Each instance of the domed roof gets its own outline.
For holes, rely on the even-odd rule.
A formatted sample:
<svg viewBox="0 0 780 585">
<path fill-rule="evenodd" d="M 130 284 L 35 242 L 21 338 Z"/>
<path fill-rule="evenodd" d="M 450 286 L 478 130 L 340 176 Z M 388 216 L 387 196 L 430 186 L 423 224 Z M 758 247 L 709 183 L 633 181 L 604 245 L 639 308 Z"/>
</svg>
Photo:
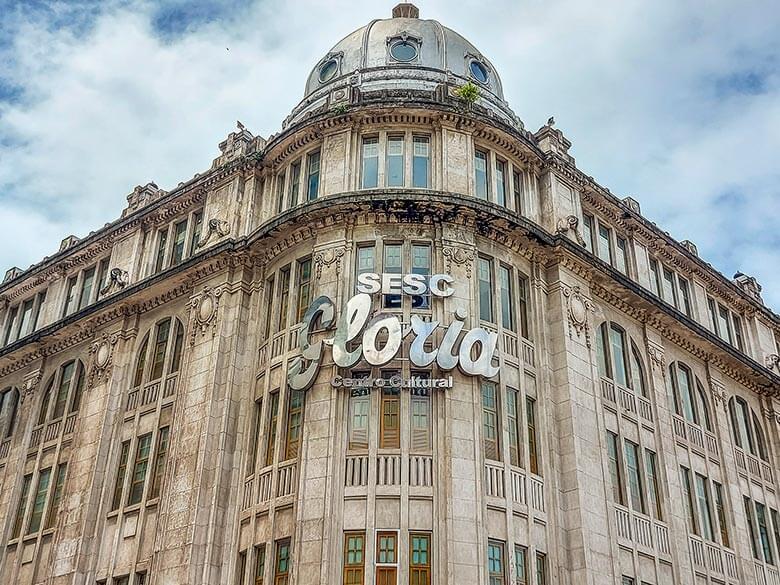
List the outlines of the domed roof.
<svg viewBox="0 0 780 585">
<path fill-rule="evenodd" d="M 293 113 L 289 121 L 293 121 L 322 105 L 330 94 L 340 88 L 358 85 L 362 91 L 402 89 L 432 90 L 447 81 L 452 85 L 461 85 L 469 81 L 480 87 L 483 104 L 499 111 L 504 117 L 515 118 L 504 101 L 502 84 L 496 69 L 478 49 L 461 35 L 434 20 L 420 20 L 418 10 L 413 4 L 403 3 L 394 7 L 392 18 L 373 21 L 345 37 L 323 56 L 309 75 L 303 100 Z"/>
</svg>

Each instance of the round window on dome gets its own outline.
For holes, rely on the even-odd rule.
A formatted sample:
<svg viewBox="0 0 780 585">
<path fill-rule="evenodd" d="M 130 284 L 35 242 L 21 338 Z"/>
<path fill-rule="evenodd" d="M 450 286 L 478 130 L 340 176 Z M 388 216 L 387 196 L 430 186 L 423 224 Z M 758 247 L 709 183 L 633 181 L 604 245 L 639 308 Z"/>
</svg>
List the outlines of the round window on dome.
<svg viewBox="0 0 780 585">
<path fill-rule="evenodd" d="M 335 59 L 330 59 L 323 64 L 320 68 L 319 75 L 319 79 L 321 83 L 327 82 L 335 77 L 338 72 L 339 66 L 339 62 Z"/>
<path fill-rule="evenodd" d="M 401 40 L 391 44 L 390 53 L 393 59 L 400 62 L 409 62 L 414 60 L 418 54 L 418 48 L 416 43 L 410 40 Z"/>
<path fill-rule="evenodd" d="M 478 82 L 482 84 L 486 84 L 489 79 L 489 73 L 487 67 L 481 62 L 476 60 L 472 60 L 470 64 L 470 72 L 472 77 Z"/>
</svg>

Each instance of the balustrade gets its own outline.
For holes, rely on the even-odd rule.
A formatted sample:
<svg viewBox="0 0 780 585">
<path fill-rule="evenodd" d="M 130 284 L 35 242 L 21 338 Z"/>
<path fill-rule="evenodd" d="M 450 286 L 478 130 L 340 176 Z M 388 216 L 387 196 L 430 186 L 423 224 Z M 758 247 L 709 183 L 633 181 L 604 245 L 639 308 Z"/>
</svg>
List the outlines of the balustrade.
<svg viewBox="0 0 780 585">
<path fill-rule="evenodd" d="M 504 478 L 504 468 L 502 464 L 498 463 L 485 463 L 485 491 L 488 496 L 498 497 L 502 498 L 505 497 Z"/>
<path fill-rule="evenodd" d="M 400 455 L 378 455 L 377 460 L 376 484 L 379 486 L 387 486 L 400 485 L 401 473 L 401 459 Z"/>
<path fill-rule="evenodd" d="M 295 493 L 297 480 L 297 461 L 293 461 L 280 464 L 278 471 L 277 490 L 276 497 L 282 497 Z"/>
<path fill-rule="evenodd" d="M 349 456 L 346 458 L 345 479 L 345 487 L 351 487 L 366 486 L 368 483 L 368 466 L 369 460 L 368 455 L 358 455 L 356 456 Z"/>
<path fill-rule="evenodd" d="M 415 455 L 409 456 L 409 485 L 415 487 L 431 487 L 433 484 L 433 460 L 431 456 Z"/>
</svg>

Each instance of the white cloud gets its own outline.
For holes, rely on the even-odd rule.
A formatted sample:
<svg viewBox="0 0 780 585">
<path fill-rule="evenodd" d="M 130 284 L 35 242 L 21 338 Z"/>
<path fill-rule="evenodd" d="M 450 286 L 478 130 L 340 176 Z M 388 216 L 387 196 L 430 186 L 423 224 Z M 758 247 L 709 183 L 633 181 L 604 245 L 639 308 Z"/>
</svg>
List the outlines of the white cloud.
<svg viewBox="0 0 780 585">
<path fill-rule="evenodd" d="M 424 1 L 421 16 L 438 19 L 474 42 L 498 66 L 510 104 L 533 131 L 552 114 L 573 144 L 579 167 L 616 193 L 633 195 L 641 202 L 644 213 L 678 238 L 696 241 L 702 256 L 730 277 L 737 269 L 758 277 L 770 305 L 780 308 L 780 239 L 772 222 L 780 210 L 777 154 L 780 150 L 779 8 L 770 0 L 736 3 L 723 0 L 702 4 L 671 1 L 605 0 L 597 6 L 575 0 Z M 0 233 L 0 266 L 26 266 L 55 251 L 61 238 L 72 232 L 81 236 L 117 217 L 134 185 L 152 180 L 167 189 L 207 168 L 219 144 L 239 118 L 255 133 L 272 134 L 300 98 L 311 66 L 340 38 L 373 18 L 388 16 L 390 4 L 312 1 L 224 4 L 220 18 L 196 22 L 165 35 L 152 26 L 160 4 L 139 2 L 56 4 L 50 13 L 18 14 L 6 28 L 13 44 L 7 48 L 0 78 L 23 88 L 22 98 L 0 104 L 0 225 L 12 227 Z M 77 17 L 79 27 L 62 26 Z"/>
</svg>

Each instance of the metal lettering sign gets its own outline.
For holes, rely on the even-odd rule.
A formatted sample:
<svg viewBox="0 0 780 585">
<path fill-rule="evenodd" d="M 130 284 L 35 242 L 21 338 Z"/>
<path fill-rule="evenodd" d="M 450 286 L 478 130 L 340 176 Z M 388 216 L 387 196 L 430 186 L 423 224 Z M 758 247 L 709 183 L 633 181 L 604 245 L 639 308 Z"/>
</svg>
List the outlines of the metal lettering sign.
<svg viewBox="0 0 780 585">
<path fill-rule="evenodd" d="M 288 385 L 295 390 L 307 390 L 314 382 L 319 372 L 326 346 L 330 346 L 334 363 L 341 368 L 352 368 L 363 359 L 372 366 L 384 366 L 397 356 L 404 338 L 410 334 L 414 336 L 410 346 L 410 362 L 415 367 L 426 368 L 435 363 L 444 372 L 458 367 L 465 375 L 494 377 L 500 369 L 492 364 L 497 344 L 497 334 L 481 328 L 462 330 L 467 314 L 461 309 L 454 311 L 454 319 L 447 327 L 440 346 L 426 352 L 425 344 L 440 325 L 438 321 L 425 321 L 416 315 L 411 315 L 411 323 L 405 327 L 396 314 L 379 313 L 371 318 L 372 294 L 412 295 L 419 296 L 430 294 L 434 297 L 445 298 L 454 295 L 453 277 L 440 273 L 429 277 L 417 274 L 385 274 L 365 273 L 358 276 L 357 293 L 347 302 L 337 322 L 334 302 L 328 297 L 322 295 L 313 301 L 304 315 L 299 337 L 300 356 L 291 361 L 288 371 Z M 334 328 L 333 336 L 312 343 L 311 334 L 317 324 L 327 332 Z M 450 383 L 439 387 L 451 387 L 451 378 L 443 379 Z M 378 341 L 381 336 L 387 339 L 380 345 Z"/>
</svg>

